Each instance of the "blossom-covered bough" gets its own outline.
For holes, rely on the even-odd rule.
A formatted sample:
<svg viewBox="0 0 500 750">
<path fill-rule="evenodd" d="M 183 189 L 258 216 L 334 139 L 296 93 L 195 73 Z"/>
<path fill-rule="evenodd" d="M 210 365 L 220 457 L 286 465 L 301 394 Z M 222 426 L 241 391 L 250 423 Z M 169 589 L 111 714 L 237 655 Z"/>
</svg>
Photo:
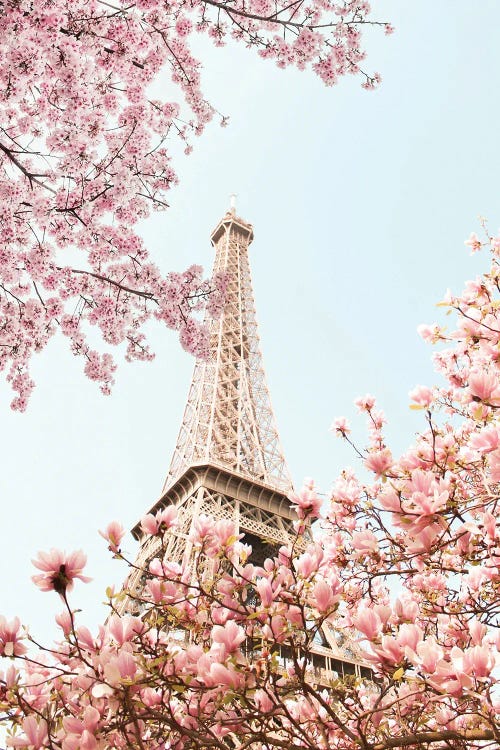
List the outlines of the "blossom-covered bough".
<svg viewBox="0 0 500 750">
<path fill-rule="evenodd" d="M 83 356 L 85 373 L 108 393 L 113 383 L 115 364 L 109 352 L 93 349 L 87 333 L 94 325 L 106 345 L 125 344 L 127 360 L 152 358 L 143 327 L 152 315 L 180 333 L 181 345 L 199 357 L 207 353 L 207 333 L 196 314 L 206 307 L 215 316 L 221 309 L 224 279 L 203 280 L 201 268 L 194 266 L 181 273 L 163 274 L 151 260 L 134 226 L 153 211 L 166 208 L 169 187 L 178 180 L 172 162 L 176 142 L 189 152 L 192 135 L 200 135 L 216 112 L 200 89 L 200 63 L 190 51 L 194 33 L 205 33 L 219 46 L 232 37 L 282 66 L 310 67 L 329 86 L 345 73 L 360 74 L 365 88 L 373 87 L 380 77 L 362 70 L 361 30 L 368 24 L 381 25 L 390 34 L 391 26 L 370 20 L 367 1 L 301 0 L 135 0 L 5 0 L 0 7 L 0 220 L 2 243 L 0 250 L 0 370 L 4 370 L 16 394 L 12 407 L 23 411 L 34 385 L 28 370 L 32 354 L 42 350 L 58 329 L 68 338 L 73 354 Z M 159 79 L 169 91 L 162 100 L 150 94 L 150 85 Z"/>
<path fill-rule="evenodd" d="M 118 614 L 127 591 L 109 593 L 110 616 L 94 635 L 82 623 L 68 595 L 75 578 L 83 579 L 84 553 L 45 552 L 35 561 L 37 586 L 58 593 L 66 608 L 57 619 L 63 640 L 50 648 L 34 648 L 18 620 L 0 619 L 0 651 L 4 662 L 0 685 L 0 712 L 8 733 L 7 746 L 56 749 L 137 748 L 148 750 L 214 749 L 387 750 L 394 748 L 450 749 L 497 748 L 500 743 L 498 678 L 500 575 L 499 483 L 500 479 L 500 319 L 499 264 L 500 238 L 488 237 L 482 242 L 474 235 L 469 242 L 475 250 L 491 245 L 492 270 L 467 285 L 461 297 L 449 296 L 445 303 L 456 313 L 456 328 L 448 333 L 439 326 L 422 326 L 422 335 L 442 345 L 435 358 L 446 385 L 432 388 L 420 386 L 412 392 L 413 405 L 422 410 L 423 426 L 413 446 L 396 460 L 382 436 L 384 419 L 371 396 L 360 399 L 357 406 L 368 416 L 369 442 L 365 449 L 356 448 L 373 478 L 370 483 L 360 481 L 351 470 L 341 474 L 324 504 L 310 483 L 293 501 L 297 511 L 296 540 L 260 567 L 251 563 L 250 550 L 228 521 L 199 517 L 191 539 L 199 553 L 193 570 L 171 562 L 162 554 L 177 520 L 175 508 L 167 508 L 142 520 L 143 531 L 158 540 L 158 553 L 143 572 L 144 586 L 137 602 L 141 616 Z M 356 634 L 373 677 L 318 678 L 313 667 L 313 643 L 325 622 L 342 636 Z M 103 533 L 112 554 L 124 561 L 120 548 L 123 530 L 115 521 Z M 346 419 L 338 419 L 333 429 L 350 441 Z M 311 540 L 309 522 L 315 521 L 316 532 Z"/>
</svg>

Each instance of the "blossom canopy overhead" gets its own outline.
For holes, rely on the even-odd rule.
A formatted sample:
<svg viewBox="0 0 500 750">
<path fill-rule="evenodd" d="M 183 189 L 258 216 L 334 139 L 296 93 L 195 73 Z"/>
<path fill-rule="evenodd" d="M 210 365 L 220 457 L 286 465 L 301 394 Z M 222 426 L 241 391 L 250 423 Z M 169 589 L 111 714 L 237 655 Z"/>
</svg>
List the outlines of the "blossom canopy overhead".
<svg viewBox="0 0 500 750">
<path fill-rule="evenodd" d="M 206 309 L 212 315 L 219 314 L 224 295 L 224 279 L 204 280 L 199 266 L 165 275 L 150 258 L 135 225 L 152 211 L 166 209 L 168 189 L 178 180 L 172 161 L 176 142 L 189 152 L 193 135 L 199 135 L 217 112 L 201 92 L 201 63 L 190 50 L 194 33 L 207 34 L 218 47 L 229 38 L 242 42 L 281 67 L 311 68 L 328 86 L 347 73 L 360 75 L 366 89 L 373 87 L 380 77 L 362 70 L 361 31 L 366 24 L 380 25 L 390 34 L 389 24 L 371 21 L 369 3 L 314 0 L 305 7 L 301 0 L 295 2 L 190 0 L 117 2 L 98 0 L 8 0 L 0 18 L 0 172 L 2 247 L 0 251 L 0 366 L 16 394 L 12 408 L 23 411 L 34 385 L 29 373 L 30 357 L 43 349 L 58 329 L 68 338 L 73 353 L 83 357 L 85 374 L 109 394 L 116 366 L 110 353 L 93 347 L 88 328 L 96 328 L 105 345 L 126 344 L 126 360 L 146 360 L 152 357 L 143 328 L 152 316 L 179 332 L 182 346 L 197 356 L 207 356 L 207 331 L 196 315 Z M 148 93 L 151 83 L 169 76 L 173 98 L 158 99 Z"/>
</svg>

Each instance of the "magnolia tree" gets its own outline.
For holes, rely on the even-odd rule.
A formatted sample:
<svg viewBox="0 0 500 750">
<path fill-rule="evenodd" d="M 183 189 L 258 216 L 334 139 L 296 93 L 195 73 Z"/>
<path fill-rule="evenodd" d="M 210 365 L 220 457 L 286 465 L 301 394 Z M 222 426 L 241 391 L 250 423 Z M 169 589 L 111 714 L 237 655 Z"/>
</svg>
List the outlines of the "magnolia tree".
<svg viewBox="0 0 500 750">
<path fill-rule="evenodd" d="M 76 578 L 84 581 L 84 553 L 40 552 L 34 581 L 41 589 L 60 597 L 65 608 L 57 618 L 62 640 L 49 648 L 37 645 L 17 620 L 0 619 L 0 648 L 5 664 L 0 681 L 0 707 L 11 747 L 94 750 L 98 748 L 268 750 L 280 748 L 362 750 L 427 747 L 433 750 L 498 747 L 500 742 L 498 677 L 500 576 L 499 484 L 500 480 L 499 279 L 500 236 L 480 240 L 473 234 L 468 242 L 475 251 L 488 243 L 492 253 L 491 271 L 467 285 L 461 297 L 449 297 L 445 303 L 456 312 L 456 329 L 449 333 L 437 326 L 422 326 L 423 338 L 442 344 L 434 358 L 445 387 L 417 387 L 411 394 L 415 407 L 422 410 L 423 425 L 414 445 L 398 459 L 393 456 L 383 436 L 384 417 L 370 396 L 357 401 L 369 422 L 369 442 L 365 449 L 354 446 L 372 479 L 362 483 L 352 471 L 344 471 L 335 483 L 329 501 L 324 505 L 311 484 L 291 499 L 297 511 L 296 537 L 260 566 L 252 564 L 251 550 L 230 522 L 199 517 L 191 533 L 192 555 L 182 566 L 164 554 L 177 522 L 177 510 L 172 506 L 144 518 L 141 525 L 156 552 L 144 571 L 127 562 L 142 586 L 116 593 L 108 590 L 110 614 L 94 635 L 82 623 L 68 595 Z M 357 640 L 365 675 L 343 678 L 313 669 L 314 641 L 325 627 L 342 640 Z M 122 528 L 115 521 L 103 533 L 113 554 L 121 560 Z M 337 434 L 350 441 L 347 421 L 340 419 L 333 424 Z"/>
<path fill-rule="evenodd" d="M 126 359 L 151 359 L 143 328 L 151 315 L 179 332 L 183 347 L 201 357 L 207 351 L 207 333 L 196 315 L 207 306 L 213 316 L 220 310 L 224 279 L 203 280 L 201 268 L 194 266 L 183 273 L 163 274 L 151 260 L 134 226 L 152 211 L 166 208 L 168 188 L 178 179 L 172 165 L 172 145 L 179 142 L 189 152 L 191 136 L 200 134 L 216 113 L 200 90 L 200 63 L 190 51 L 194 34 L 207 34 L 218 47 L 231 37 L 281 66 L 309 67 L 329 86 L 346 73 L 358 74 L 368 89 L 380 80 L 362 69 L 361 31 L 365 25 L 380 25 L 390 34 L 390 25 L 370 20 L 370 5 L 363 0 L 232 0 L 135 0 L 5 0 L 0 17 L 0 225 L 3 237 L 0 252 L 0 365 L 16 394 L 12 407 L 23 411 L 34 384 L 28 372 L 32 354 L 43 349 L 58 329 L 68 338 L 73 353 L 83 357 L 85 374 L 109 393 L 116 367 L 110 354 L 93 350 L 88 341 L 89 326 L 95 326 L 106 345 L 126 344 Z M 150 83 L 170 78 L 173 98 L 158 99 L 150 94 Z"/>
</svg>

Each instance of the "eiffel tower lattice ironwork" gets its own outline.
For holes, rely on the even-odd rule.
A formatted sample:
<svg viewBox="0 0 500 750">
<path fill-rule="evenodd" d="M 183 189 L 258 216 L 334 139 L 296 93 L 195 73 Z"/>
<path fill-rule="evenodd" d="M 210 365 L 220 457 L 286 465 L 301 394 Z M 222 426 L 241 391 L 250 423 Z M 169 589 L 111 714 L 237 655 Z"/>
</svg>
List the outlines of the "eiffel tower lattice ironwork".
<svg viewBox="0 0 500 750">
<path fill-rule="evenodd" d="M 210 236 L 215 252 L 214 272 L 226 273 L 228 279 L 226 303 L 222 317 L 210 322 L 210 356 L 206 361 L 198 360 L 195 366 L 184 416 L 168 474 L 159 500 L 149 511 L 154 513 L 163 507 L 174 504 L 178 509 L 178 524 L 168 543 L 166 554 L 169 560 L 185 564 L 194 556 L 190 540 L 191 525 L 200 514 L 232 521 L 252 549 L 251 562 L 260 565 L 268 557 L 273 557 L 281 545 L 288 545 L 295 536 L 293 525 L 296 515 L 289 497 L 293 487 L 280 444 L 264 372 L 256 320 L 247 248 L 253 240 L 253 227 L 235 215 L 234 207 L 224 216 Z M 323 642 L 315 646 L 317 666 L 338 672 L 359 673 L 363 670 L 355 653 L 345 645 L 340 646 L 333 631 L 325 629 Z M 146 537 L 139 524 L 131 532 L 141 543 L 135 570 L 126 584 L 132 595 L 141 591 L 140 573 L 159 549 L 160 543 L 157 538 Z"/>
<path fill-rule="evenodd" d="M 184 417 L 164 491 L 191 465 L 202 463 L 217 465 L 237 474 L 287 492 L 291 490 L 292 484 L 280 446 L 260 351 L 248 256 L 248 248 L 253 238 L 252 227 L 231 213 L 226 215 L 212 234 L 211 239 L 216 251 L 214 273 L 226 273 L 228 281 L 226 306 L 221 319 L 210 322 L 211 357 L 206 361 L 198 361 L 196 365 Z"/>
</svg>

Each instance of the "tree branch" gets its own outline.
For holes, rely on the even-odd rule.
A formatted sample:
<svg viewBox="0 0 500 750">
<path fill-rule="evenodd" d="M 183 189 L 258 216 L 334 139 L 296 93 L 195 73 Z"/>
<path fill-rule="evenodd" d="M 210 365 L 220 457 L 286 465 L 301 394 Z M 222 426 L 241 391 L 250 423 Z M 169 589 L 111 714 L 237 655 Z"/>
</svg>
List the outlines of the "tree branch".
<svg viewBox="0 0 500 750">
<path fill-rule="evenodd" d="M 71 273 L 88 275 L 106 283 L 108 283 L 123 291 L 145 298 L 159 304 L 158 301 L 151 292 L 143 292 L 126 286 L 108 277 L 89 271 L 78 269 L 71 269 Z M 60 267 L 57 267 L 57 270 L 64 270 Z"/>
<path fill-rule="evenodd" d="M 452 730 L 441 730 L 443 731 L 421 732 L 398 738 L 387 738 L 384 742 L 378 743 L 372 746 L 373 750 L 387 750 L 390 748 L 396 748 L 405 747 L 413 745 L 427 744 L 441 741 L 456 740 L 472 741 L 491 740 L 495 739 L 495 733 L 491 730 L 467 730 L 463 732 L 459 732 Z"/>
<path fill-rule="evenodd" d="M 45 175 L 37 175 L 30 173 L 14 155 L 10 149 L 0 142 L 0 150 L 3 151 L 16 167 L 27 177 L 30 182 L 30 184 L 34 182 L 40 186 L 50 191 L 55 195 L 56 191 L 52 188 L 39 180 L 37 177 Z"/>
</svg>

